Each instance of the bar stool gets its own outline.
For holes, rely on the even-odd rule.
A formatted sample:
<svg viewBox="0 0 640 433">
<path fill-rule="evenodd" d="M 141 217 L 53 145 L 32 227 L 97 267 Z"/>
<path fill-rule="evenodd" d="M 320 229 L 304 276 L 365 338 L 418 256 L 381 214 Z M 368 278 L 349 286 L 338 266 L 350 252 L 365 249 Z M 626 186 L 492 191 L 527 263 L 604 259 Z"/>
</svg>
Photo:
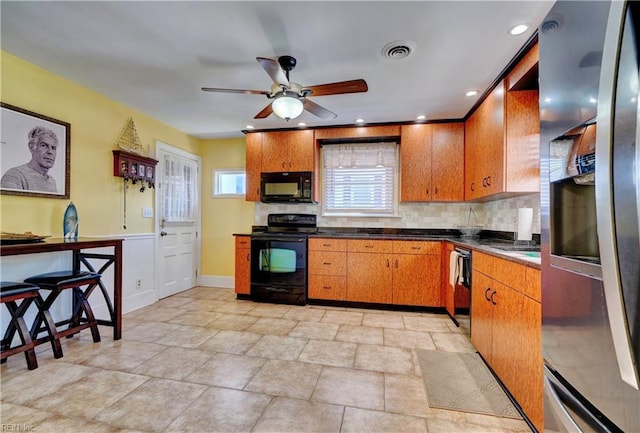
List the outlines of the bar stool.
<svg viewBox="0 0 640 433">
<path fill-rule="evenodd" d="M 101 276 L 99 273 L 84 271 L 56 271 L 37 275 L 27 278 L 25 282 L 37 285 L 40 289 L 50 291 L 49 295 L 44 300 L 42 309 L 48 310 L 61 293 L 67 289 L 73 289 L 73 305 L 71 318 L 55 323 L 56 331 L 59 338 L 65 337 L 69 338 L 84 329 L 90 328 L 94 342 L 100 342 L 100 336 L 97 322 L 90 305 L 88 299 L 95 288 L 99 285 Z M 31 335 L 35 338 L 43 329 L 43 317 L 39 316 L 34 323 L 31 330 Z M 60 331 L 57 327 L 68 324 L 68 329 Z M 42 339 L 37 339 L 36 344 L 40 343 Z M 83 291 L 82 286 L 88 286 Z"/>
<path fill-rule="evenodd" d="M 0 362 L 4 363 L 9 356 L 19 353 L 24 352 L 28 368 L 30 370 L 36 369 L 38 365 L 34 348 L 35 344 L 31 336 L 24 320 L 24 315 L 30 306 L 38 297 L 38 286 L 32 284 L 4 281 L 0 283 L 0 300 L 2 304 L 5 304 L 11 316 L 11 318 L 4 335 L 0 343 Z M 11 347 L 16 332 L 18 333 L 21 343 Z"/>
</svg>

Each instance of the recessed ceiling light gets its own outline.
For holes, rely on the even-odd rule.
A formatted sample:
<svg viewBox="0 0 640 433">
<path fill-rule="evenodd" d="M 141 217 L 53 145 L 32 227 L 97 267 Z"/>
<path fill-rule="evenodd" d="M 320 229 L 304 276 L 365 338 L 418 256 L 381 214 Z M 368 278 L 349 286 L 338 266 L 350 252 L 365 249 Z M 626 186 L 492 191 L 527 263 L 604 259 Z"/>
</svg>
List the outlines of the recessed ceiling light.
<svg viewBox="0 0 640 433">
<path fill-rule="evenodd" d="M 249 129 L 254 129 L 254 126 L 252 125 L 246 125 L 246 128 Z"/>
<path fill-rule="evenodd" d="M 466 92 L 466 96 L 469 97 L 475 96 L 479 93 L 478 92 L 477 90 L 471 90 Z"/>
<path fill-rule="evenodd" d="M 306 123 L 302 122 L 300 122 L 299 121 L 298 126 L 302 127 L 306 126 Z"/>
<path fill-rule="evenodd" d="M 364 123 L 364 119 L 360 118 L 359 118 L 354 121 L 357 123 Z"/>
<path fill-rule="evenodd" d="M 426 118 L 426 116 L 424 115 L 418 115 L 417 118 L 417 120 L 425 120 Z"/>
<path fill-rule="evenodd" d="M 528 24 L 519 24 L 512 27 L 507 32 L 511 35 L 519 35 L 524 33 L 528 30 L 529 26 Z"/>
</svg>

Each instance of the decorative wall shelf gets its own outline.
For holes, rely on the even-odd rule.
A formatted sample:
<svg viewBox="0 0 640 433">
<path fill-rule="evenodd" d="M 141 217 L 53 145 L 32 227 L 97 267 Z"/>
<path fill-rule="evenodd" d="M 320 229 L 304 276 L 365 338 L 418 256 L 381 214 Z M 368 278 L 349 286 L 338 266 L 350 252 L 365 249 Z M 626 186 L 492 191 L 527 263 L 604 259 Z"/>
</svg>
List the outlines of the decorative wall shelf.
<svg viewBox="0 0 640 433">
<path fill-rule="evenodd" d="M 159 161 L 152 158 L 146 157 L 132 153 L 119 150 L 113 150 L 114 161 L 113 170 L 113 176 L 121 177 L 127 180 L 131 180 L 134 185 L 138 181 L 149 183 L 149 187 L 153 188 L 155 184 L 155 168 Z"/>
</svg>

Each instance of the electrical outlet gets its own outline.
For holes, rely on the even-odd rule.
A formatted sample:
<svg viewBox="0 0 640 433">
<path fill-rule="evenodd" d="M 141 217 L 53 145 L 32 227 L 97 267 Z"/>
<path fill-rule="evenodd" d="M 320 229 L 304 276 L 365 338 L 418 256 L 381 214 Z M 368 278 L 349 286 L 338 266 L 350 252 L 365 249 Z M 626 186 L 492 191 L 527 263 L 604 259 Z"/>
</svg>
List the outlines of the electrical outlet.
<svg viewBox="0 0 640 433">
<path fill-rule="evenodd" d="M 142 280 L 138 279 L 136 281 L 136 288 L 139 289 L 141 288 L 141 281 Z"/>
<path fill-rule="evenodd" d="M 143 207 L 142 210 L 142 217 L 145 218 L 152 218 L 153 216 L 153 209 L 149 207 Z"/>
</svg>

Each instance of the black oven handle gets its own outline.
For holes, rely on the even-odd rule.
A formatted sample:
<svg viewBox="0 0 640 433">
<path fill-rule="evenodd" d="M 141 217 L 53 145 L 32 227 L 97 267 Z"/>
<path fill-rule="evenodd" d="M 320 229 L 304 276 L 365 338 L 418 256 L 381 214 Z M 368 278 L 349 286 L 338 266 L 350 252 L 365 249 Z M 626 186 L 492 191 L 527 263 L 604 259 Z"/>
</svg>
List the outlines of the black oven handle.
<svg viewBox="0 0 640 433">
<path fill-rule="evenodd" d="M 255 241 L 268 241 L 289 242 L 306 242 L 306 237 L 287 237 L 274 235 L 274 236 L 265 235 L 261 235 L 257 237 L 254 237 L 250 240 Z"/>
</svg>

